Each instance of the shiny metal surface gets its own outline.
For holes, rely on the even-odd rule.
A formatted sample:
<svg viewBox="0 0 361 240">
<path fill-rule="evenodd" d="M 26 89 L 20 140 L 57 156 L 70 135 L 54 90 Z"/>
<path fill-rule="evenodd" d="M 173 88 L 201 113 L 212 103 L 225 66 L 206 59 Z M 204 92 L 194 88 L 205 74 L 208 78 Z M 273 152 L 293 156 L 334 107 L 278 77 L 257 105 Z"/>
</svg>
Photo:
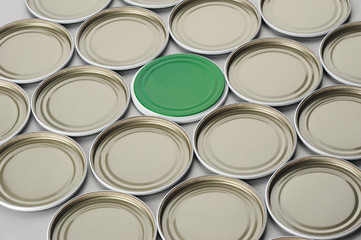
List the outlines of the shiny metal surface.
<svg viewBox="0 0 361 240">
<path fill-rule="evenodd" d="M 99 132 L 121 117 L 127 109 L 130 101 L 130 92 L 124 80 L 116 73 L 102 68 L 91 66 L 81 66 L 77 67 L 67 68 L 57 73 L 52 75 L 41 83 L 34 92 L 32 100 L 32 108 L 34 116 L 44 128 L 62 134 L 73 136 L 81 136 L 90 135 Z"/>
<path fill-rule="evenodd" d="M 297 132 L 301 140 L 312 150 L 320 154 L 352 160 L 361 158 L 361 127 L 360 123 L 361 117 L 361 88 L 357 87 L 340 85 L 321 89 L 314 92 L 304 99 L 299 105 L 295 114 L 295 124 Z"/>
<path fill-rule="evenodd" d="M 10 210 L 4 207 L 0 207 L 0 239 L 15 239 L 42 240 L 46 239 L 46 232 L 52 217 L 59 207 L 55 207 L 47 210 L 33 213 L 26 213 Z M 0 26 L 18 20 L 33 17 L 26 8 L 23 1 L 5 0 L 0 0 Z M 259 240 L 269 240 L 276 237 L 291 235 L 280 227 L 269 216 L 265 231 Z M 199 176 L 213 174 L 199 162 L 195 155 L 190 168 L 182 181 Z M 75 195 L 79 195 L 84 193 L 107 189 L 101 184 L 100 184 L 92 174 L 88 174 L 83 186 Z M 149 207 L 155 215 L 160 203 L 167 191 L 166 190 L 161 192 L 147 196 L 140 197 Z M 269 176 L 257 179 L 245 181 L 255 189 L 262 199 L 264 199 L 264 192 Z M 299 38 L 297 40 L 311 49 L 317 55 L 322 38 L 318 37 L 309 39 Z M 349 21 L 361 21 L 361 6 L 359 0 L 350 0 L 352 7 L 352 13 Z M 97 135 L 91 136 L 81 137 L 75 138 L 88 156 L 92 143 Z M 258 36 L 259 38 L 278 37 L 283 37 L 285 36 L 273 30 L 263 23 Z M 293 159 L 315 154 L 299 140 Z M 166 55 L 186 52 L 171 39 L 168 45 L 162 55 Z M 30 119 L 22 132 L 24 133 L 43 130 L 42 128 L 36 121 L 32 115 Z M 279 107 L 277 109 L 284 113 L 288 119 L 292 121 L 297 105 L 294 104 L 289 106 Z M 138 69 L 123 71 L 118 71 L 129 86 Z M 335 85 L 340 83 L 325 73 L 319 87 L 325 87 Z M 228 55 L 219 55 L 217 56 L 207 56 L 221 67 L 224 67 Z M 138 116 L 142 115 L 131 102 L 128 111 L 125 113 L 124 118 Z M 226 99 L 225 105 L 244 101 L 230 91 Z M 192 135 L 197 124 L 196 122 L 181 125 L 190 137 Z M 75 54 L 68 66 L 77 66 L 86 64 L 77 54 Z M 361 230 L 359 230 L 348 236 L 339 238 L 343 240 L 359 240 L 361 237 Z M 165 21 L 167 21 L 171 8 L 165 9 L 154 10 Z M 38 84 L 28 84 L 22 86 L 30 98 Z M 74 39 L 80 23 L 66 26 Z M 109 7 L 115 7 L 127 5 L 124 1 L 118 0 L 114 0 Z M 361 161 L 357 160 L 351 162 L 361 168 Z M 258 0 L 250 0 L 254 5 L 258 5 Z M 158 235 L 157 240 L 162 239 Z"/>
<path fill-rule="evenodd" d="M 10 23 L 0 28 L 0 78 L 22 84 L 36 82 L 41 80 L 65 66 L 71 58 L 73 54 L 74 46 L 73 40 L 67 29 L 58 24 L 43 20 L 33 19 L 28 19 Z"/>
<path fill-rule="evenodd" d="M 309 239 L 297 237 L 281 237 L 279 238 L 274 238 L 270 240 L 311 240 Z"/>
<path fill-rule="evenodd" d="M 2 144 L 21 131 L 25 126 L 30 116 L 30 102 L 24 90 L 20 87 L 13 83 L 4 80 L 0 80 L 0 145 Z"/>
<path fill-rule="evenodd" d="M 248 103 L 241 103 L 239 104 L 234 104 L 219 108 L 202 119 L 195 131 L 193 140 L 194 148 L 198 158 L 204 166 L 216 173 L 227 176 L 243 179 L 248 179 L 259 178 L 270 174 L 290 159 L 294 153 L 297 142 L 297 138 L 296 133 L 292 125 L 287 118 L 275 109 L 261 105 Z"/>
<path fill-rule="evenodd" d="M 181 1 L 179 0 L 123 0 L 126 2 L 132 5 L 151 9 L 166 8 L 171 7 L 175 5 Z"/>
<path fill-rule="evenodd" d="M 178 185 L 167 194 L 160 205 L 157 216 L 158 228 L 161 235 L 162 239 L 166 240 L 170 239 L 175 240 L 206 240 L 229 239 L 245 239 L 254 240 L 259 239 L 264 230 L 267 219 L 266 210 L 264 204 L 255 191 L 249 186 L 241 181 L 230 178 L 218 176 L 205 176 L 197 178 L 191 179 Z"/>
<path fill-rule="evenodd" d="M 270 214 L 275 221 L 283 228 L 290 233 L 313 239 L 338 239 L 355 231 L 361 226 L 361 170 L 347 161 L 334 158 L 319 156 L 313 156 L 294 160 L 286 164 L 275 172 L 270 179 L 266 189 L 266 203 Z"/>
<path fill-rule="evenodd" d="M 0 146 L 0 204 L 11 209 L 22 211 L 37 211 L 47 209 L 55 206 L 63 202 L 77 191 L 85 178 L 87 170 L 87 165 L 86 158 L 83 151 L 74 140 L 58 134 L 46 132 L 36 132 L 21 135 L 14 138 Z"/>
<path fill-rule="evenodd" d="M 239 45 L 248 41 L 256 36 L 260 28 L 261 22 L 261 18 L 255 6 L 250 2 L 246 0 L 184 0 L 175 7 L 170 14 L 168 23 L 171 35 L 178 44 L 188 50 L 199 53 L 206 54 L 222 54 L 230 52 Z"/>
<path fill-rule="evenodd" d="M 329 33 L 323 40 L 320 47 L 320 56 L 326 71 L 334 78 L 342 83 L 349 84 L 361 87 L 361 69 L 359 64 L 361 61 L 361 22 L 355 22 L 346 24 L 339 28 Z"/>
<path fill-rule="evenodd" d="M 247 101 L 274 106 L 290 105 L 299 101 L 318 87 L 322 79 L 323 71 L 322 66 L 317 57 L 312 51 L 305 46 L 294 41 L 283 38 L 270 38 L 266 39 L 257 39 L 249 42 L 236 49 L 228 58 L 225 68 L 225 74 L 227 77 L 227 81 L 231 89 L 237 95 Z"/>
<path fill-rule="evenodd" d="M 161 191 L 169 187 L 179 180 L 186 172 L 191 165 L 193 154 L 191 143 L 186 133 L 179 126 L 172 122 L 156 117 L 143 117 L 129 118 L 118 122 L 103 131 L 96 139 L 91 149 L 90 156 L 90 162 L 91 168 L 96 177 L 102 184 L 111 189 L 137 195 L 147 195 Z"/>
<path fill-rule="evenodd" d="M 264 21 L 272 28 L 284 34 L 299 37 L 314 37 L 323 35 L 344 22 L 348 17 L 351 11 L 351 5 L 349 0 L 280 0 L 259 0 L 259 7 Z"/>
<path fill-rule="evenodd" d="M 77 32 L 76 41 L 76 48 L 78 53 L 84 60 L 90 64 L 115 70 L 125 70 L 141 66 L 155 58 L 163 51 L 167 44 L 169 35 L 165 24 L 161 18 L 151 11 L 142 8 L 132 7 L 119 7 L 105 10 L 93 16 L 85 21 L 80 27 Z"/>
<path fill-rule="evenodd" d="M 82 195 L 68 202 L 56 213 L 49 226 L 48 233 L 48 240 L 74 240 L 85 239 L 89 240 L 108 239 L 147 240 L 154 240 L 156 237 L 156 226 L 154 218 L 148 207 L 140 200 L 132 196 L 122 193 L 107 191 L 100 191 Z"/>
<path fill-rule="evenodd" d="M 94 14 L 100 11 L 109 5 L 112 0 L 55 0 L 25 0 L 26 5 L 31 13 L 35 16 L 43 19 L 64 24 L 76 23 L 84 20 Z"/>
</svg>

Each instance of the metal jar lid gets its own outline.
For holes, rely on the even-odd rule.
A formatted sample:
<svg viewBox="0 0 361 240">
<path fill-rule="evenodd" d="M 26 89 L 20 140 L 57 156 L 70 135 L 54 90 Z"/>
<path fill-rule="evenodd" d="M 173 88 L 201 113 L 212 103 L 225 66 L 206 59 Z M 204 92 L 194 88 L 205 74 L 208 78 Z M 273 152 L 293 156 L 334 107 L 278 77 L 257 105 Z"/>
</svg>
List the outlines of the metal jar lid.
<svg viewBox="0 0 361 240">
<path fill-rule="evenodd" d="M 182 0 L 123 0 L 126 2 L 133 5 L 145 8 L 153 9 L 166 8 L 171 7 L 175 5 L 181 1 Z"/>
<path fill-rule="evenodd" d="M 123 193 L 107 191 L 100 191 L 85 194 L 77 197 L 69 201 L 56 212 L 48 228 L 48 240 L 54 240 L 107 239 L 128 239 L 151 240 L 155 240 L 157 235 L 156 225 L 153 215 L 150 210 L 142 201 L 135 197 Z"/>
<path fill-rule="evenodd" d="M 21 135 L 12 139 L 0 146 L 0 204 L 11 209 L 22 211 L 37 211 L 47 209 L 55 206 L 63 202 L 76 192 L 84 180 L 87 172 L 87 165 L 86 158 L 83 151 L 75 141 L 67 137 L 58 134 L 47 132 L 36 132 Z"/>
<path fill-rule="evenodd" d="M 266 189 L 266 203 L 269 213 L 278 225 L 292 234 L 311 239 L 339 239 L 357 230 L 361 225 L 361 171 L 355 166 L 347 161 L 329 157 L 319 156 L 311 156 L 292 161 L 286 164 L 275 172 L 268 182 Z"/>
<path fill-rule="evenodd" d="M 79 28 L 77 32 L 75 44 L 77 51 L 83 60 L 90 64 L 115 70 L 124 70 L 139 67 L 149 62 L 160 54 L 164 49 L 168 42 L 169 34 L 166 26 L 164 22 L 158 15 L 151 11 L 142 8 L 134 7 L 118 7 L 105 10 L 100 12 L 86 20 Z"/>
<path fill-rule="evenodd" d="M 34 16 L 47 20 L 64 24 L 68 24 L 73 23 L 80 22 L 86 19 L 92 15 L 100 11 L 105 8 L 110 4 L 112 0 L 55 0 L 25 0 L 25 3 L 28 9 Z"/>
<path fill-rule="evenodd" d="M 310 239 L 298 237 L 279 237 L 275 238 L 270 239 L 272 240 L 310 240 Z"/>
<path fill-rule="evenodd" d="M 349 0 L 301 0 L 259 0 L 259 7 L 262 17 L 266 24 L 275 30 L 284 34 L 297 37 L 314 37 L 324 35 L 347 20 L 351 11 L 351 5 Z"/>
<path fill-rule="evenodd" d="M 296 110 L 295 117 L 295 125 L 298 135 L 304 144 L 312 150 L 320 154 L 351 160 L 360 159 L 361 155 L 361 88 L 350 86 L 338 85 L 340 86 L 327 87 L 316 91 L 305 98 L 299 105 Z"/>
<path fill-rule="evenodd" d="M 172 121 L 180 123 L 187 123 L 196 121 L 223 104 L 227 96 L 228 90 L 222 70 L 213 62 L 207 58 L 198 55 L 190 54 L 174 54 L 158 58 L 145 66 L 138 71 L 133 80 L 131 87 L 131 94 L 133 102 L 138 110 L 147 115 L 163 117 Z"/>
<path fill-rule="evenodd" d="M 262 177 L 270 174 L 286 162 L 291 158 L 295 150 L 297 142 L 297 135 L 292 125 L 286 117 L 280 112 L 275 109 L 263 105 L 248 103 L 230 104 L 229 105 L 219 108 L 202 119 L 196 128 L 193 137 L 193 143 L 195 152 L 200 162 L 211 171 L 230 177 L 245 179 L 250 179 Z"/>
<path fill-rule="evenodd" d="M 66 65 L 71 59 L 74 49 L 74 44 L 71 36 L 67 29 L 58 24 L 43 20 L 35 19 L 23 20 L 10 23 L 0 28 L 0 57 L 0 78 L 21 84 L 36 82 L 41 80 L 57 71 Z"/>
<path fill-rule="evenodd" d="M 8 81 L 0 80 L 0 136 L 0 145 L 2 144 L 20 132 L 24 127 L 27 123 L 30 116 L 30 104 L 27 95 L 23 89 L 17 85 Z"/>
<path fill-rule="evenodd" d="M 280 106 L 289 105 L 298 102 L 315 89 L 320 83 L 322 78 L 323 72 L 322 66 L 317 57 L 309 48 L 295 41 L 282 38 L 266 38 L 251 41 L 239 47 L 228 57 L 225 68 L 225 73 L 228 85 L 233 92 L 238 96 L 246 100 L 251 102 L 275 106 Z"/>
<path fill-rule="evenodd" d="M 320 46 L 320 55 L 322 63 L 326 71 L 335 79 L 343 83 L 361 87 L 361 70 L 360 66 L 361 58 L 361 52 L 360 48 L 361 44 L 361 21 L 359 22 L 355 22 L 343 25 L 331 32 L 324 38 Z"/>
<path fill-rule="evenodd" d="M 122 116 L 128 107 L 130 99 L 130 94 L 127 86 L 124 80 L 115 72 L 101 68 L 92 66 L 81 66 L 68 68 L 54 74 L 47 78 L 38 86 L 33 95 L 32 102 L 32 108 L 34 116 L 41 126 L 49 130 L 62 134 L 73 136 L 83 136 L 93 134 L 100 131 L 111 124 Z"/>
<path fill-rule="evenodd" d="M 160 235 L 163 240 L 176 240 L 180 239 L 195 240 L 215 240 L 222 239 L 227 236 L 232 239 L 241 239 L 256 240 L 260 238 L 265 228 L 267 220 L 267 213 L 263 202 L 256 192 L 250 186 L 243 182 L 235 179 L 219 176 L 204 176 L 188 180 L 174 187 L 163 199 L 159 207 L 157 217 L 158 228 Z"/>
<path fill-rule="evenodd" d="M 133 117 L 118 122 L 106 129 L 97 137 L 92 146 L 89 159 L 91 168 L 96 178 L 105 186 L 111 189 L 137 195 L 143 195 L 152 194 L 163 190 L 174 184 L 184 175 L 191 165 L 193 154 L 192 145 L 187 135 L 182 128 L 174 123 L 161 118 L 153 117 Z"/>
<path fill-rule="evenodd" d="M 171 12 L 169 18 L 169 28 L 171 35 L 175 42 L 185 49 L 202 54 L 222 54 L 230 52 L 240 45 L 248 41 L 256 36 L 261 26 L 261 18 L 257 9 L 250 1 L 246 0 L 183 0 Z"/>
</svg>

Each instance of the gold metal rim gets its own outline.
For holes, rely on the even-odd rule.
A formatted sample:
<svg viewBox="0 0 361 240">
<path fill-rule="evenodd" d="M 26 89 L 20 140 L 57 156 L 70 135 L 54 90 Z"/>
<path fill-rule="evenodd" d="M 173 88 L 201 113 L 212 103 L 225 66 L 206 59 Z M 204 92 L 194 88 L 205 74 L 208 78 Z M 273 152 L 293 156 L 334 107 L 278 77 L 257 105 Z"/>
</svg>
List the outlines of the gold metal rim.
<svg viewBox="0 0 361 240">
<path fill-rule="evenodd" d="M 257 193 L 251 186 L 244 182 L 237 179 L 216 175 L 210 175 L 206 176 L 202 176 L 193 178 L 183 182 L 179 184 L 170 190 L 165 196 L 162 200 L 158 208 L 157 215 L 157 222 L 158 230 L 163 240 L 165 240 L 162 227 L 162 220 L 163 214 L 165 209 L 169 203 L 177 194 L 181 192 L 188 187 L 195 184 L 207 182 L 221 184 L 225 184 L 241 190 L 248 194 L 256 199 L 262 212 L 263 217 L 262 224 L 262 231 L 260 232 L 258 238 L 262 235 L 265 229 L 267 221 L 267 213 L 265 205 L 262 200 Z"/>
<path fill-rule="evenodd" d="M 48 227 L 47 240 L 51 240 L 52 238 L 53 231 L 56 225 L 62 216 L 66 214 L 68 210 L 85 200 L 92 199 L 116 199 L 120 201 L 124 201 L 130 205 L 134 205 L 135 206 L 149 216 L 152 221 L 153 228 L 154 232 L 154 240 L 156 239 L 157 232 L 156 229 L 156 223 L 153 214 L 144 202 L 134 196 L 123 193 L 111 191 L 95 191 L 97 192 L 92 192 L 81 195 L 74 198 L 65 203 L 54 215 Z"/>
</svg>

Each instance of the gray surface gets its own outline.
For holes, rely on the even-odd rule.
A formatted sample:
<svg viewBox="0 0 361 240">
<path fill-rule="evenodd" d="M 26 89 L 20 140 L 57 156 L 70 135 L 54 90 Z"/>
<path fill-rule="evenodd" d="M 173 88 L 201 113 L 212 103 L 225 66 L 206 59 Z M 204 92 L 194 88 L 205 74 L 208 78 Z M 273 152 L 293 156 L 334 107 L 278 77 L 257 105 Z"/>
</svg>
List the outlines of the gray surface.
<svg viewBox="0 0 361 240">
<path fill-rule="evenodd" d="M 59 206 L 49 210 L 33 213 L 17 212 L 0 206 L 0 240 L 21 240 L 25 239 L 34 240 L 41 240 L 46 239 L 46 234 L 48 225 L 53 215 Z M 17 20 L 30 18 L 34 17 L 28 11 L 23 0 L 0 0 L 0 26 Z M 275 222 L 269 217 L 266 230 L 262 239 L 267 240 L 279 236 L 290 235 L 275 224 Z M 76 195 L 82 194 L 87 192 L 106 189 L 101 184 L 97 182 L 91 172 L 88 172 L 88 176 L 84 185 Z M 213 174 L 202 166 L 194 156 L 192 167 L 184 179 L 186 179 L 202 175 Z M 160 202 L 167 190 L 163 192 L 141 198 L 151 209 L 155 213 Z M 264 200 L 264 190 L 269 177 L 265 177 L 260 179 L 245 181 L 255 188 Z M 351 16 L 349 21 L 361 21 L 361 4 L 360 0 L 351 0 L 352 8 Z M 292 38 L 305 44 L 309 47 L 318 55 L 318 48 L 322 39 L 323 38 L 301 39 Z M 275 32 L 263 23 L 260 33 L 257 37 L 286 37 L 286 36 Z M 87 154 L 96 135 L 76 139 Z M 32 116 L 23 133 L 43 130 Z M 171 40 L 163 55 L 182 52 L 186 52 Z M 299 143 L 294 157 L 297 158 L 303 156 L 315 154 L 306 148 L 303 144 Z M 279 108 L 292 122 L 296 105 L 292 105 L 288 107 Z M 138 69 L 119 72 L 129 85 L 132 79 Z M 228 54 L 217 56 L 208 56 L 223 68 Z M 322 87 L 339 84 L 337 81 L 333 80 L 325 73 L 321 86 Z M 141 115 L 131 102 L 128 112 L 123 117 L 128 117 Z M 38 83 L 22 86 L 30 98 Z M 69 65 L 71 66 L 84 65 L 85 64 L 76 53 Z M 196 123 L 182 125 L 189 135 L 193 134 Z M 231 93 L 229 93 L 226 104 L 243 101 Z M 166 21 L 171 9 L 155 10 Z M 76 31 L 80 24 L 66 25 L 74 38 Z M 361 239 L 361 230 L 359 230 L 345 239 Z M 113 0 L 110 7 L 126 5 L 122 0 Z M 361 166 L 361 161 L 352 161 L 359 167 Z M 257 0 L 251 0 L 255 4 L 259 5 Z"/>
</svg>

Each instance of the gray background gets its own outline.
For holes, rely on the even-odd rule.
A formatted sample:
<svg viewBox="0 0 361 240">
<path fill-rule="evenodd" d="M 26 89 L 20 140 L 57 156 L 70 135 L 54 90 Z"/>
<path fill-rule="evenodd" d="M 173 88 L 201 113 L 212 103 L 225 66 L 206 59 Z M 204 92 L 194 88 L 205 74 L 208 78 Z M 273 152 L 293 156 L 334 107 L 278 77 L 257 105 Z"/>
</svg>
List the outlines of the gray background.
<svg viewBox="0 0 361 240">
<path fill-rule="evenodd" d="M 14 211 L 0 206 L 0 240 L 21 240 L 25 239 L 34 240 L 41 240 L 46 239 L 48 225 L 52 217 L 60 206 L 55 207 L 51 209 L 43 211 L 31 213 Z M 17 20 L 34 18 L 27 9 L 23 0 L 0 0 L 0 26 Z M 269 215 L 266 229 L 262 239 L 266 240 L 280 236 L 289 236 L 289 234 L 276 225 Z M 89 170 L 88 175 L 84 184 L 76 194 L 78 195 L 93 191 L 106 189 L 100 183 L 99 184 Z M 182 180 L 204 175 L 213 174 L 200 164 L 198 160 L 194 157 L 192 165 L 189 171 Z M 162 199 L 169 189 L 162 192 L 141 198 L 151 209 L 155 214 Z M 264 192 L 269 176 L 255 180 L 245 181 L 255 189 L 264 200 Z M 306 45 L 318 55 L 318 50 L 322 37 L 304 39 L 298 38 L 292 38 Z M 352 8 L 351 16 L 348 21 L 361 21 L 361 0 L 351 0 Z M 274 37 L 288 37 L 272 30 L 264 22 L 257 38 Z M 82 146 L 87 156 L 92 142 L 97 135 L 93 135 L 74 139 Z M 175 53 L 189 52 L 176 45 L 174 41 L 170 39 L 168 46 L 162 55 L 167 55 Z M 38 131 L 44 131 L 32 116 L 29 122 L 22 133 Z M 316 154 L 309 150 L 299 141 L 294 158 Z M 134 75 L 139 68 L 127 71 L 117 71 L 126 81 L 129 87 Z M 279 108 L 293 123 L 294 112 L 296 108 L 297 104 Z M 216 56 L 206 56 L 214 61 L 223 69 L 228 54 Z M 323 87 L 340 84 L 325 73 L 320 87 Z M 131 102 L 129 109 L 123 118 L 142 115 Z M 78 54 L 74 52 L 74 56 L 68 66 L 85 65 L 85 62 L 81 60 Z M 167 22 L 171 8 L 154 10 L 158 14 Z M 29 97 L 31 97 L 38 83 L 22 85 Z M 230 92 L 228 96 L 225 104 L 227 104 L 244 101 Z M 191 137 L 196 123 L 182 124 L 182 126 Z M 65 25 L 74 38 L 76 31 L 80 24 L 76 24 Z M 361 239 L 361 229 L 360 229 L 344 239 Z M 126 5 L 122 0 L 113 0 L 108 8 Z M 254 4 L 258 7 L 258 0 L 249 0 Z M 361 161 L 353 161 L 360 168 Z"/>
</svg>

